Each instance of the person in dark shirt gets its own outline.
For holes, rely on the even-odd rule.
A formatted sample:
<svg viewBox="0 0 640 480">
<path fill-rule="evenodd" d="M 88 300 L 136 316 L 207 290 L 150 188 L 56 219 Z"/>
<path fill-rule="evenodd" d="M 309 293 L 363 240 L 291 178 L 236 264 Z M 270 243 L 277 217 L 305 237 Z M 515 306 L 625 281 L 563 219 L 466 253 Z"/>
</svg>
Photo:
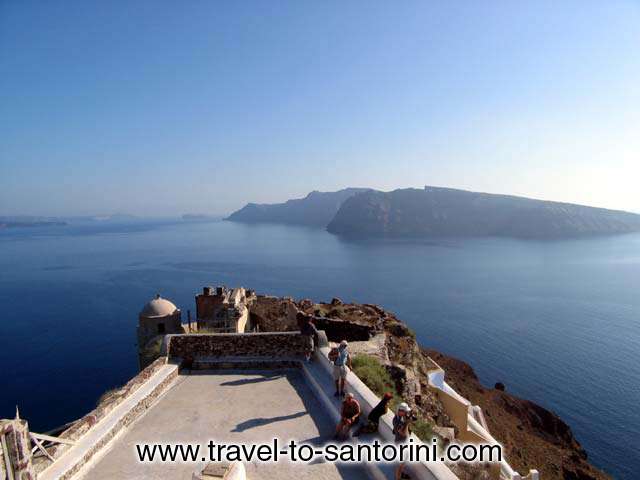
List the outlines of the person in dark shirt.
<svg viewBox="0 0 640 480">
<path fill-rule="evenodd" d="M 371 411 L 368 416 L 369 421 L 375 424 L 377 430 L 379 423 L 380 418 L 387 413 L 388 409 L 388 405 L 393 397 L 392 393 L 386 392 L 380 401 Z"/>
<path fill-rule="evenodd" d="M 373 433 L 378 431 L 380 418 L 387 413 L 389 404 L 393 397 L 392 393 L 386 392 L 376 406 L 371 410 L 367 418 L 368 422 L 364 425 L 356 432 L 356 436 L 365 433 Z"/>
<path fill-rule="evenodd" d="M 301 320 L 300 330 L 302 335 L 306 338 L 307 347 L 305 351 L 305 358 L 308 363 L 310 361 L 315 348 L 318 343 L 318 332 L 311 318 L 307 317 Z"/>
</svg>

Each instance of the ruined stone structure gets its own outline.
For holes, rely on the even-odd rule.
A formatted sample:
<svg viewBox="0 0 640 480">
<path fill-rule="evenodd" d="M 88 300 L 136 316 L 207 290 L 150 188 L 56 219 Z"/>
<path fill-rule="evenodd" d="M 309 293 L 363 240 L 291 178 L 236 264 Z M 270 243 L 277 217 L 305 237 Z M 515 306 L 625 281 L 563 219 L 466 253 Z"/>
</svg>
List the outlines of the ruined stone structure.
<svg viewBox="0 0 640 480">
<path fill-rule="evenodd" d="M 28 424 L 25 420 L 21 420 L 17 411 L 16 416 L 14 420 L 0 420 L 0 478 L 5 478 L 19 480 L 34 480 L 36 477 L 32 462 L 31 441 Z"/>
<path fill-rule="evenodd" d="M 168 300 L 163 298 L 158 294 L 155 298 L 148 302 L 143 308 L 139 314 L 139 319 L 137 331 L 138 344 L 139 348 L 144 348 L 150 340 L 159 335 L 164 335 L 170 333 L 182 333 L 181 312 L 173 303 Z"/>
<path fill-rule="evenodd" d="M 297 316 L 299 309 L 292 298 L 288 297 L 283 298 L 263 295 L 258 295 L 252 304 L 250 310 L 250 317 L 252 326 L 259 331 L 271 332 L 296 330 L 298 326 Z"/>
<path fill-rule="evenodd" d="M 131 446 L 135 438 L 149 442 L 173 435 L 177 425 L 199 441 L 213 432 L 201 428 L 203 421 L 216 426 L 213 434 L 254 440 L 254 431 L 244 435 L 242 426 L 255 423 L 255 418 L 288 418 L 288 428 L 299 428 L 298 435 L 320 435 L 319 425 L 332 434 L 340 412 L 342 400 L 330 394 L 334 390 L 333 363 L 329 360 L 331 348 L 322 329 L 311 362 L 306 357 L 309 340 L 298 331 L 298 320 L 311 317 L 339 339 L 348 338 L 355 354 L 377 355 L 406 386 L 397 392 L 413 406 L 423 403 L 421 397 L 428 397 L 432 409 L 441 408 L 455 428 L 434 426 L 434 432 L 453 441 L 496 444 L 481 409 L 455 391 L 445 380 L 445 371 L 429 357 L 421 364 L 418 347 L 408 328 L 393 316 L 374 306 L 344 304 L 336 298 L 329 304 L 314 304 L 309 299 L 296 303 L 293 299 L 259 296 L 242 288 L 233 289 L 204 287 L 202 294 L 196 295 L 197 325 L 182 325 L 180 311 L 174 304 L 158 295 L 143 308 L 139 315 L 138 336 L 140 344 L 150 348 L 159 343 L 158 358 L 125 385 L 103 397 L 95 409 L 71 425 L 57 437 L 31 432 L 23 419 L 0 420 L 0 480 L 110 480 L 114 478 L 217 478 L 213 474 L 230 472 L 220 466 L 211 464 L 202 469 L 187 464 L 179 466 L 180 474 L 161 465 L 142 464 L 133 454 Z M 456 480 L 470 477 L 456 466 L 442 463 L 411 463 L 407 468 L 415 480 Z M 474 472 L 474 477 L 495 480 L 539 480 L 538 472 L 532 469 L 524 478 L 504 460 Z M 345 383 L 367 415 L 381 400 L 354 372 L 349 372 Z M 299 468 L 314 469 L 317 475 L 307 477 L 341 480 L 352 477 L 329 463 L 323 462 Z M 251 478 L 297 478 L 286 463 L 259 467 L 280 470 L 282 475 L 258 476 L 255 465 L 247 464 Z M 362 466 L 371 478 L 390 478 L 393 473 L 388 465 L 367 462 Z M 391 443 L 394 437 L 391 412 L 380 419 L 378 434 L 382 442 Z M 281 324 L 277 331 L 255 331 L 254 327 L 276 326 L 278 317 Z M 235 370 L 235 381 L 219 370 Z M 420 392 L 421 381 L 416 375 L 423 375 L 424 391 Z M 243 465 L 238 479 L 246 479 Z M 296 413 L 301 407 L 306 409 L 303 415 Z M 356 318 L 354 323 L 339 317 Z M 414 442 L 422 442 L 417 436 L 411 435 Z M 338 326 L 339 321 L 352 326 Z"/>
<path fill-rule="evenodd" d="M 224 285 L 216 288 L 210 287 L 203 287 L 203 293 L 195 296 L 196 308 L 196 316 L 197 328 L 199 332 L 222 333 L 242 333 L 251 329 L 249 318 L 249 307 L 255 299 L 255 292 L 241 288 L 228 289 Z"/>
</svg>

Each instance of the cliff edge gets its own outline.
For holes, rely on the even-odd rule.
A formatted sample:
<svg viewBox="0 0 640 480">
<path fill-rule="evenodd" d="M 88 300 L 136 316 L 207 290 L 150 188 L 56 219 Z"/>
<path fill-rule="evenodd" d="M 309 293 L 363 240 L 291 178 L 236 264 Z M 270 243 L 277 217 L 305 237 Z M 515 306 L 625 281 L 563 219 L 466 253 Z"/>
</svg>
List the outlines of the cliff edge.
<svg viewBox="0 0 640 480">
<path fill-rule="evenodd" d="M 553 239 L 629 233 L 640 231 L 640 215 L 626 212 L 565 203 L 537 200 L 521 197 L 474 192 L 447 188 L 427 187 L 423 189 L 402 189 L 389 192 L 368 191 L 346 199 L 326 230 L 335 234 L 372 237 L 389 236 L 496 236 L 520 238 Z"/>
<path fill-rule="evenodd" d="M 289 200 L 283 203 L 273 204 L 263 204 L 249 203 L 242 208 L 229 215 L 225 220 L 246 223 L 273 223 L 308 226 L 321 228 L 325 228 L 335 215 L 345 200 L 356 194 L 367 190 L 360 188 L 348 188 L 334 192 L 325 192 L 313 191 L 303 198 Z"/>
<path fill-rule="evenodd" d="M 372 304 L 347 304 L 336 298 L 329 303 L 317 303 L 307 299 L 297 302 L 290 298 L 258 296 L 256 308 L 252 310 L 253 320 L 265 330 L 295 330 L 300 314 L 312 317 L 317 327 L 325 331 L 330 341 L 349 340 L 352 353 L 377 357 L 390 373 L 402 398 L 415 407 L 423 418 L 433 426 L 433 431 L 440 434 L 453 426 L 437 397 L 429 389 L 427 380 L 428 358 L 432 359 L 445 370 L 447 382 L 461 395 L 482 408 L 491 434 L 503 444 L 507 461 L 520 472 L 538 468 L 543 480 L 603 480 L 611 478 L 589 463 L 587 454 L 564 421 L 554 413 L 530 401 L 516 397 L 502 390 L 483 386 L 470 366 L 464 362 L 418 344 L 412 331 L 392 313 Z M 454 467 L 459 478 L 481 478 L 476 471 L 466 471 L 458 465 Z"/>
<path fill-rule="evenodd" d="M 587 453 L 573 435 L 570 427 L 556 414 L 530 401 L 516 397 L 502 390 L 503 386 L 497 385 L 499 389 L 486 387 L 481 384 L 471 366 L 464 362 L 431 349 L 422 349 L 423 355 L 430 357 L 445 369 L 447 381 L 455 390 L 474 404 L 482 408 L 490 431 L 503 445 L 507 459 L 517 471 L 526 471 L 530 468 L 538 468 L 541 479 L 590 480 L 603 480 L 611 478 L 589 463 Z"/>
</svg>

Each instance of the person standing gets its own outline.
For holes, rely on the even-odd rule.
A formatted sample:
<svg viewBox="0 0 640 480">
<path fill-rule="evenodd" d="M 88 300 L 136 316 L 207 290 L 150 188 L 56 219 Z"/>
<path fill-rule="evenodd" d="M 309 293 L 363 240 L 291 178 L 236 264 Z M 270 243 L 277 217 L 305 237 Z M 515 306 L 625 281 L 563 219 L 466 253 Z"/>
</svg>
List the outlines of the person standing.
<svg viewBox="0 0 640 480">
<path fill-rule="evenodd" d="M 305 337 L 306 341 L 305 359 L 307 362 L 311 361 L 311 357 L 318 342 L 318 331 L 310 317 L 306 317 L 302 319 L 300 328 L 301 334 Z"/>
<path fill-rule="evenodd" d="M 333 373 L 336 386 L 336 391 L 334 396 L 345 396 L 345 382 L 349 371 L 352 367 L 351 357 L 348 348 L 348 344 L 346 340 L 344 340 L 340 343 L 334 363 Z"/>
</svg>

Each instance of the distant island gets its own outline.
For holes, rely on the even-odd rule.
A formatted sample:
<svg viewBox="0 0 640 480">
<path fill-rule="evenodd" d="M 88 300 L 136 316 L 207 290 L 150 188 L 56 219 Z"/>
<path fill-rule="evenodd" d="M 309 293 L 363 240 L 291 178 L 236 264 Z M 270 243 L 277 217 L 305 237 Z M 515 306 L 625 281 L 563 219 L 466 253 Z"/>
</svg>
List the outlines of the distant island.
<svg viewBox="0 0 640 480">
<path fill-rule="evenodd" d="M 66 224 L 68 223 L 60 219 L 47 217 L 25 216 L 0 216 L 0 229 L 13 228 L 26 228 L 39 227 L 62 226 L 68 225 Z"/>
<path fill-rule="evenodd" d="M 129 222 L 137 220 L 139 218 L 129 214 L 118 213 L 112 214 L 86 216 L 70 216 L 52 217 L 24 215 L 0 216 L 0 229 L 17 228 L 50 227 L 56 227 L 101 222 Z"/>
<path fill-rule="evenodd" d="M 22 228 L 37 227 L 60 226 L 64 226 L 68 224 L 66 222 L 54 221 L 44 221 L 22 222 L 16 222 L 8 221 L 6 222 L 0 221 L 0 229 L 9 228 Z"/>
<path fill-rule="evenodd" d="M 426 186 L 422 189 L 400 189 L 388 192 L 359 188 L 349 188 L 335 192 L 312 192 L 304 198 L 292 200 L 279 204 L 249 204 L 229 216 L 226 220 L 250 223 L 266 222 L 324 227 L 331 233 L 341 235 L 375 237 L 490 236 L 522 238 L 555 239 L 640 232 L 640 215 L 628 212 L 513 196 L 474 192 L 456 189 Z"/>
<path fill-rule="evenodd" d="M 334 192 L 324 192 L 314 191 L 308 194 L 305 198 L 288 200 L 284 203 L 274 204 L 261 204 L 249 203 L 241 209 L 231 214 L 226 220 L 249 223 L 275 223 L 312 226 L 325 228 L 332 220 L 345 201 L 355 195 L 370 190 L 363 188 L 348 188 Z"/>
</svg>

